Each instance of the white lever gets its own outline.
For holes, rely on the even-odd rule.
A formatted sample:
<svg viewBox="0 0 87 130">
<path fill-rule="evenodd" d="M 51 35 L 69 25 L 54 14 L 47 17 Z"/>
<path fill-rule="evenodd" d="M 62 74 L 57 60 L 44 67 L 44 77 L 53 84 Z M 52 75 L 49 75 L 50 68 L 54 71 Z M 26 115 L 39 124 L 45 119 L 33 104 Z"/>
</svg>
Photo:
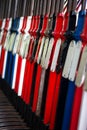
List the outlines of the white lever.
<svg viewBox="0 0 87 130">
<path fill-rule="evenodd" d="M 79 41 L 76 43 L 76 48 L 74 52 L 74 55 L 71 67 L 69 76 L 69 80 L 74 81 L 75 77 L 78 64 L 81 52 L 82 47 L 82 43 L 83 42 Z"/>
<path fill-rule="evenodd" d="M 62 75 L 64 78 L 68 78 L 71 67 L 74 56 L 74 52 L 76 47 L 76 43 L 73 39 L 73 41 L 70 42 L 72 43 L 70 43 L 67 55 L 64 67 Z"/>
<path fill-rule="evenodd" d="M 41 61 L 41 66 L 44 67 L 45 63 L 44 65 L 46 56 L 48 50 L 49 40 L 49 38 L 46 38 L 45 42 L 44 45 L 45 43 L 42 56 Z"/>
<path fill-rule="evenodd" d="M 52 62 L 50 70 L 53 72 L 54 72 L 56 68 L 57 62 L 59 55 L 61 44 L 61 39 L 58 39 L 56 45 L 54 53 Z"/>
<path fill-rule="evenodd" d="M 76 85 L 76 86 L 80 87 L 83 83 L 85 78 L 85 70 L 87 62 L 87 46 L 85 46 L 83 50 L 80 63 L 79 67 L 78 72 L 75 83 Z"/>
<path fill-rule="evenodd" d="M 52 51 L 54 43 L 54 38 L 51 38 L 49 44 L 47 53 L 44 65 L 44 68 L 47 69 L 48 67 L 50 58 Z"/>
<path fill-rule="evenodd" d="M 39 39 L 41 40 L 41 44 L 38 56 L 37 61 L 38 65 L 40 62 L 40 61 L 43 49 L 45 40 L 45 37 L 41 38 L 43 39 Z"/>
</svg>

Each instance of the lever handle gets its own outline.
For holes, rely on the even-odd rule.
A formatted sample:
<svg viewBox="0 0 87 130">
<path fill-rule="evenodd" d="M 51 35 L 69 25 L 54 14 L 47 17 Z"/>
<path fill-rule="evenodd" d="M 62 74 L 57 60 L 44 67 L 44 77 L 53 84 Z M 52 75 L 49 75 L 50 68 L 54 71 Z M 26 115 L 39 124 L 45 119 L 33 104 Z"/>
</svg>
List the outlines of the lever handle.
<svg viewBox="0 0 87 130">
<path fill-rule="evenodd" d="M 45 16 L 46 12 L 46 10 L 47 0 L 43 0 L 43 7 L 42 12 L 42 16 Z"/>
<path fill-rule="evenodd" d="M 55 8 L 56 0 L 52 0 L 51 4 L 50 15 L 48 16 L 53 17 L 53 15 L 55 12 Z"/>
<path fill-rule="evenodd" d="M 51 0 L 48 0 L 47 4 L 47 8 L 45 9 L 47 9 L 46 14 L 49 15 L 50 11 L 51 4 Z"/>
<path fill-rule="evenodd" d="M 9 4 L 7 17 L 9 18 L 10 17 L 11 5 L 12 0 L 9 0 Z"/>
<path fill-rule="evenodd" d="M 55 15 L 56 17 L 59 12 L 59 10 L 60 2 L 61 0 L 56 0 L 55 11 Z"/>
<path fill-rule="evenodd" d="M 73 0 L 68 0 L 67 12 L 70 12 L 71 11 L 72 1 Z"/>
<path fill-rule="evenodd" d="M 74 0 L 72 4 L 72 11 L 75 11 L 76 10 L 77 0 Z"/>
<path fill-rule="evenodd" d="M 59 13 L 60 11 L 60 14 L 63 10 L 64 2 L 64 0 L 61 0 L 60 5 Z"/>
<path fill-rule="evenodd" d="M 82 10 L 85 10 L 86 6 L 86 0 L 82 0 Z"/>
<path fill-rule="evenodd" d="M 33 14 L 34 6 L 34 1 L 36 0 L 32 0 L 30 4 L 31 8 L 30 9 L 30 16 L 34 15 Z"/>
</svg>

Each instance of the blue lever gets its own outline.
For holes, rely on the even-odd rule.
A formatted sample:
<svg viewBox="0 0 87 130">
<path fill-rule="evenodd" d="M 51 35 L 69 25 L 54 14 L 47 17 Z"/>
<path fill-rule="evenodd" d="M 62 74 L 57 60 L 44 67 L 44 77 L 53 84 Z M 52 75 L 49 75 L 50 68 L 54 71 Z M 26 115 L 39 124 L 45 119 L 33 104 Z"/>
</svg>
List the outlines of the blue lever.
<svg viewBox="0 0 87 130">
<path fill-rule="evenodd" d="M 11 87 L 12 85 L 13 78 L 14 70 L 15 62 L 15 58 L 16 56 L 12 54 L 12 51 L 10 54 L 10 63 L 8 77 L 8 82 Z M 17 35 L 18 34 L 18 30 L 20 23 L 20 18 L 16 18 L 13 23 L 15 23 L 13 25 L 15 26 L 12 26 L 12 31 L 17 33 L 15 34 Z M 15 38 L 16 40 L 16 37 Z M 14 42 L 15 42 L 15 41 L 14 40 Z"/>
<path fill-rule="evenodd" d="M 73 36 L 76 41 L 81 40 L 81 37 L 80 36 L 83 30 L 84 24 L 85 19 L 86 11 L 80 11 L 79 14 L 78 24 L 76 29 L 73 35 Z"/>
<path fill-rule="evenodd" d="M 14 57 L 11 52 L 8 52 L 8 54 L 7 54 L 6 69 L 5 69 L 5 78 L 7 82 L 10 84 L 10 76 L 11 76 L 12 69 L 14 69 L 12 68 L 12 61 L 13 61 Z M 20 24 L 20 18 L 13 19 L 13 21 L 12 21 L 12 27 L 11 27 L 11 31 L 12 33 L 16 33 L 17 34 L 18 33 L 19 24 Z M 15 39 L 14 40 L 13 42 L 15 42 Z M 15 37 L 15 38 L 17 38 Z"/>
<path fill-rule="evenodd" d="M 74 81 L 72 82 L 73 81 L 69 81 L 69 83 L 67 95 L 65 106 L 64 115 L 63 119 L 62 130 L 69 130 L 70 120 L 71 116 L 72 108 L 74 97 L 75 89 L 75 85 Z M 80 11 L 78 20 L 78 24 L 76 29 L 73 35 L 73 36 L 76 41 L 81 40 L 80 36 L 82 32 L 84 26 L 84 22 L 86 13 L 85 11 Z"/>
<path fill-rule="evenodd" d="M 11 31 L 13 32 L 17 32 L 19 27 L 20 22 L 20 18 L 15 18 L 17 19 L 13 19 L 12 24 Z"/>
<path fill-rule="evenodd" d="M 72 111 L 73 102 L 75 89 L 75 85 L 73 81 L 72 83 L 71 80 L 69 83 L 67 95 L 65 106 L 64 114 L 63 121 L 62 130 L 69 130 L 70 120 L 71 115 Z"/>
</svg>

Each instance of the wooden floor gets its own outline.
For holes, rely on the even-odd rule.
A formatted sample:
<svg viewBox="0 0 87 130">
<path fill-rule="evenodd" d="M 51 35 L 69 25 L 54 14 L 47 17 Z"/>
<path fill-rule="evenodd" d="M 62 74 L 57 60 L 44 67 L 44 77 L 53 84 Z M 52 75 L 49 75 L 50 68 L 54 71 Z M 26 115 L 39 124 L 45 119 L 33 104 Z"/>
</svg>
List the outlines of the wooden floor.
<svg viewBox="0 0 87 130">
<path fill-rule="evenodd" d="M 17 113 L 15 109 L 8 100 L 6 96 L 3 94 L 2 90 L 0 90 L 0 130 L 32 130 L 26 126 L 26 122 L 25 124 L 22 118 L 21 118 L 18 112 Z"/>
</svg>

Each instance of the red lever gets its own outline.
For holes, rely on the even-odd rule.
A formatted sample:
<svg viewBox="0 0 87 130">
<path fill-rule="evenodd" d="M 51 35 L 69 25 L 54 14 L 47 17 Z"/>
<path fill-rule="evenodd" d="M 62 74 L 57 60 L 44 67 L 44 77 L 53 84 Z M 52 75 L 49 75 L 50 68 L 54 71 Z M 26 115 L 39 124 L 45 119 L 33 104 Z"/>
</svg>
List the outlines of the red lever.
<svg viewBox="0 0 87 130">
<path fill-rule="evenodd" d="M 36 23 L 36 16 L 32 16 L 32 20 L 30 30 L 29 28 L 29 32 L 32 36 L 32 31 L 34 30 Z"/>
<path fill-rule="evenodd" d="M 2 25 L 2 20 L 0 18 L 0 30 Z"/>
<path fill-rule="evenodd" d="M 40 32 L 41 36 L 43 36 L 47 26 L 48 20 L 48 15 L 47 15 L 45 16 L 44 16 L 42 28 Z"/>
<path fill-rule="evenodd" d="M 22 28 L 21 31 L 23 34 L 25 29 L 26 28 L 27 20 L 28 17 L 24 17 L 23 22 Z"/>
<path fill-rule="evenodd" d="M 52 33 L 55 38 L 56 38 L 60 37 L 60 33 L 62 29 L 62 25 L 64 18 L 64 17 L 63 13 L 59 13 L 59 15 L 57 16 L 55 29 L 54 29 L 53 33 Z"/>
<path fill-rule="evenodd" d="M 32 28 L 33 30 L 34 22 L 34 16 L 32 16 L 32 18 L 30 28 L 28 32 L 31 33 Z"/>
<path fill-rule="evenodd" d="M 8 17 L 6 20 L 5 26 L 5 30 L 9 29 L 8 28 L 10 19 Z"/>
<path fill-rule="evenodd" d="M 69 19 L 69 13 L 67 11 L 64 17 L 64 25 L 61 32 L 61 38 L 64 39 L 65 39 L 64 33 L 65 33 L 68 27 Z"/>
<path fill-rule="evenodd" d="M 35 27 L 33 31 L 32 30 L 32 35 L 35 36 L 36 36 L 36 33 L 39 26 L 40 20 L 40 16 L 36 16 L 35 20 L 36 19 Z"/>
<path fill-rule="evenodd" d="M 5 23 L 4 32 L 1 40 L 1 44 L 4 44 L 5 42 L 5 41 L 7 34 L 9 24 L 10 20 L 11 19 L 7 18 Z"/>
<path fill-rule="evenodd" d="M 4 31 L 1 41 L 0 45 L 1 43 L 3 45 L 5 41 L 7 33 L 7 29 L 9 25 L 9 20 L 11 19 L 6 19 L 5 24 Z M 2 75 L 3 67 L 4 62 L 5 50 L 3 47 L 1 51 L 0 66 L 0 75 Z M 2 21 L 0 21 L 0 27 L 2 25 Z"/>
<path fill-rule="evenodd" d="M 85 19 L 84 27 L 83 31 L 81 35 L 82 41 L 86 41 L 87 43 L 87 13 Z"/>
</svg>

